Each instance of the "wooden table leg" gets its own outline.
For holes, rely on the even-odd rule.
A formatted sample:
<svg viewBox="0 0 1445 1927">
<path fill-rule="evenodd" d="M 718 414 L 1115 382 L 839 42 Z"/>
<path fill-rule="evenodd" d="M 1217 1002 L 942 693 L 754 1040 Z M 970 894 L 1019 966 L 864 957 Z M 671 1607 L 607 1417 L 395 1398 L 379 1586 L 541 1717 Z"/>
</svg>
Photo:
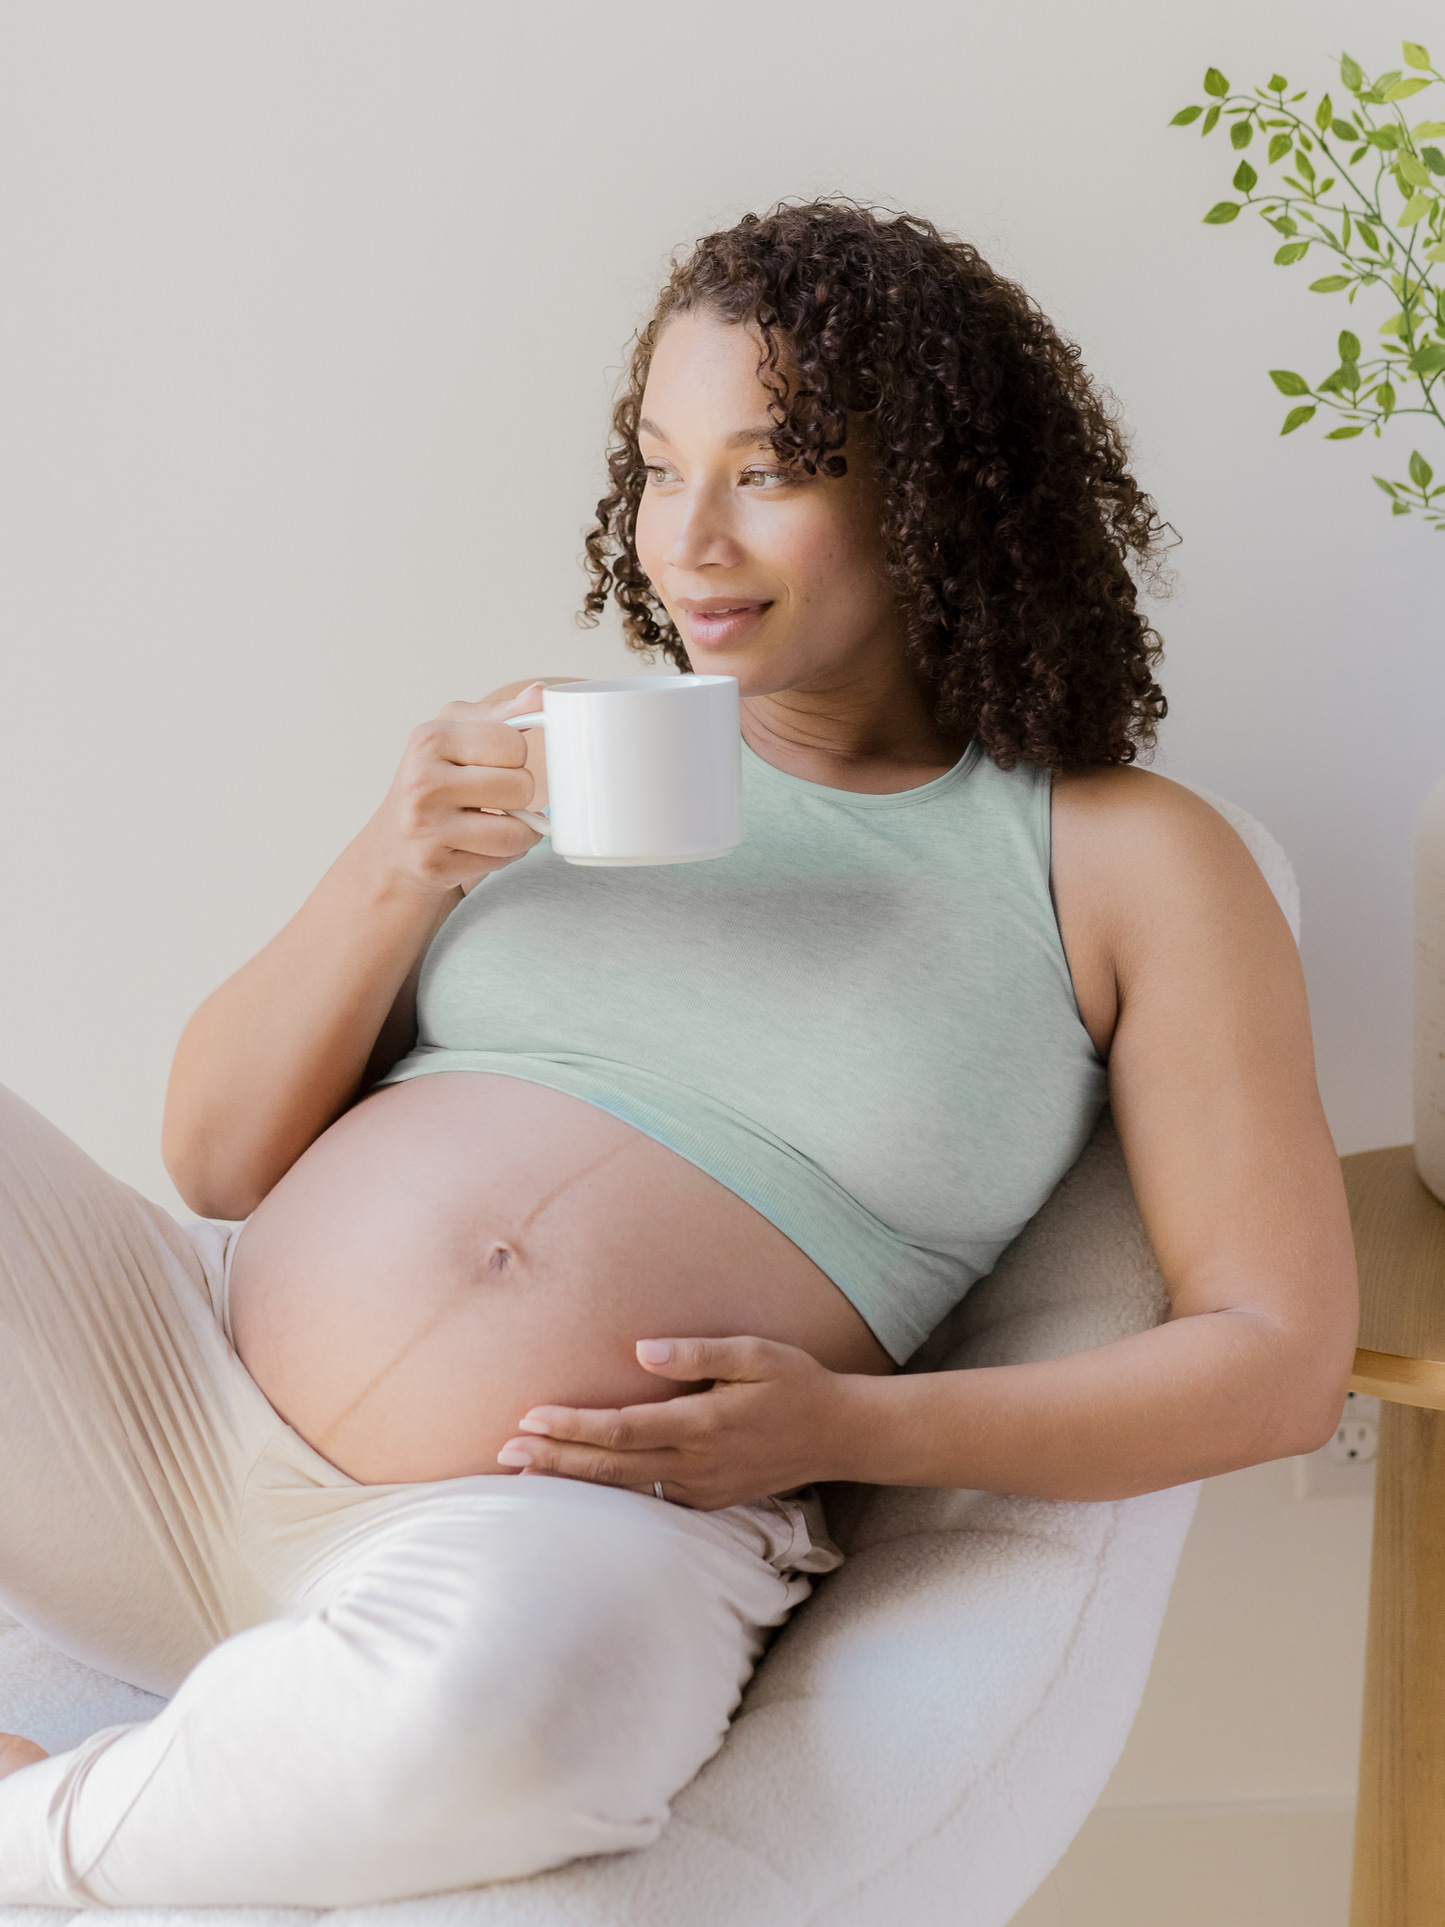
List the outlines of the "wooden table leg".
<svg viewBox="0 0 1445 1927">
<path fill-rule="evenodd" d="M 1391 1402 L 1381 1407 L 1363 1723 L 1350 1927 L 1440 1927 L 1445 1920 L 1445 1412 Z"/>
</svg>

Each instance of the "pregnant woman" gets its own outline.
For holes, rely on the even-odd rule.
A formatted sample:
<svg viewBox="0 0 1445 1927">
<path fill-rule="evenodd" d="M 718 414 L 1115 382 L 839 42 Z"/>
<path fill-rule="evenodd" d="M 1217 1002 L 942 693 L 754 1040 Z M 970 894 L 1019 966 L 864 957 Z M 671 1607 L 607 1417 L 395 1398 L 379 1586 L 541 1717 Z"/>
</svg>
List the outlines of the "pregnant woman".
<svg viewBox="0 0 1445 1927">
<path fill-rule="evenodd" d="M 1134 1494 L 1317 1446 L 1336 1423 L 1353 1346 L 1353 1260 L 1337 1165 L 1316 1094 L 1304 993 L 1292 939 L 1250 857 L 1218 816 L 1186 790 L 1128 767 L 1164 709 L 1131 570 L 1148 569 L 1158 524 L 1075 353 L 1018 290 L 926 223 L 820 202 L 710 235 L 674 273 L 633 352 L 590 553 L 592 615 L 615 596 L 633 646 L 740 682 L 747 837 L 726 859 L 653 869 L 571 868 L 513 814 L 545 800 L 542 743 L 505 725 L 537 705 L 535 684 L 456 704 L 413 733 L 389 796 L 288 927 L 199 1010 L 179 1045 L 167 1107 L 166 1160 L 200 1223 L 175 1226 L 12 1099 L 0 1111 L 0 1604 L 78 1658 L 172 1698 L 160 1716 L 49 1758 L 20 1736 L 0 1741 L 0 1901 L 71 1905 L 359 1903 L 509 1877 L 654 1839 L 675 1793 L 717 1748 L 764 1637 L 839 1559 L 809 1486 L 818 1479 L 961 1486 L 1081 1500 Z M 1043 1202 L 1085 1143 L 1107 1094 L 1174 1309 L 1160 1329 L 1057 1362 L 943 1374 L 894 1373 Z"/>
</svg>

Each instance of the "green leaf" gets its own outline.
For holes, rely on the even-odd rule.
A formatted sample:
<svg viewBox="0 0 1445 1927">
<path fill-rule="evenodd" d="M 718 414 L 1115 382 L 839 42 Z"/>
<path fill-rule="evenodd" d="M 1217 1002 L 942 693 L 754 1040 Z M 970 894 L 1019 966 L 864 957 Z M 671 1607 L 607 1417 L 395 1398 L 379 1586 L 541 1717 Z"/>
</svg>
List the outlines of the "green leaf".
<svg viewBox="0 0 1445 1927">
<path fill-rule="evenodd" d="M 1294 236 L 1298 231 L 1298 223 L 1291 217 L 1287 215 L 1282 215 L 1268 223 L 1280 233 L 1287 236 Z"/>
<path fill-rule="evenodd" d="M 1368 149 L 1364 146 L 1360 146 L 1353 151 L 1350 156 L 1350 165 L 1356 165 L 1365 155 Z"/>
<path fill-rule="evenodd" d="M 1358 360 L 1361 352 L 1361 344 L 1357 336 L 1348 330 L 1341 332 L 1338 338 L 1338 349 L 1342 362 Z"/>
<path fill-rule="evenodd" d="M 1391 125 L 1381 128 L 1371 129 L 1366 136 L 1366 140 L 1383 149 L 1393 149 L 1400 144 L 1399 129 Z"/>
<path fill-rule="evenodd" d="M 1293 398 L 1311 393 L 1308 384 L 1297 373 L 1287 370 L 1268 370 L 1270 378 L 1280 393 Z"/>
<path fill-rule="evenodd" d="M 1278 74 L 1273 74 L 1270 79 L 1268 85 L 1268 90 L 1281 94 L 1287 89 L 1288 83 L 1286 79 Z"/>
<path fill-rule="evenodd" d="M 1412 130 L 1417 139 L 1427 139 L 1445 136 L 1445 122 L 1423 122 Z"/>
<path fill-rule="evenodd" d="M 1326 435 L 1324 439 L 1339 440 L 1353 438 L 1363 433 L 1363 428 L 1358 426 L 1349 426 L 1335 429 Z"/>
<path fill-rule="evenodd" d="M 1326 194 L 1334 184 L 1334 176 L 1328 176 L 1324 181 L 1320 182 L 1315 190 L 1316 194 L 1321 195 Z"/>
<path fill-rule="evenodd" d="M 1445 175 L 1445 156 L 1438 147 L 1431 146 L 1421 148 L 1420 157 L 1432 174 L 1437 175 Z"/>
<path fill-rule="evenodd" d="M 1435 262 L 1445 262 L 1445 242 L 1434 246 L 1427 251 L 1424 258 L 1428 261 Z"/>
<path fill-rule="evenodd" d="M 1378 240 L 1374 230 L 1369 224 L 1362 220 L 1357 220 L 1357 229 L 1362 240 L 1377 253 L 1380 252 Z"/>
<path fill-rule="evenodd" d="M 1249 145 L 1253 136 L 1253 129 L 1248 120 L 1237 120 L 1230 131 L 1231 144 L 1237 151 L 1243 149 Z"/>
<path fill-rule="evenodd" d="M 1275 134 L 1270 141 L 1268 151 L 1268 159 L 1271 164 L 1278 162 L 1284 155 L 1288 154 L 1292 146 L 1292 139 L 1290 134 Z"/>
<path fill-rule="evenodd" d="M 1406 154 L 1401 156 L 1398 165 L 1399 172 L 1408 182 L 1417 187 L 1425 187 L 1431 185 L 1430 170 L 1412 155 Z"/>
<path fill-rule="evenodd" d="M 1222 201 L 1215 204 L 1203 218 L 1204 224 L 1222 225 L 1234 221 L 1240 211 L 1240 204 L 1229 201 Z"/>
<path fill-rule="evenodd" d="M 1337 369 L 1319 383 L 1317 392 L 1322 395 L 1340 393 L 1344 387 L 1343 369 Z"/>
<path fill-rule="evenodd" d="M 1289 434 L 1312 419 L 1317 412 L 1315 406 L 1301 406 L 1290 411 L 1280 431 L 1281 436 Z"/>
<path fill-rule="evenodd" d="M 1317 106 L 1314 118 L 1317 127 L 1322 134 L 1327 130 L 1332 116 L 1332 106 L 1328 92 L 1321 99 Z"/>
<path fill-rule="evenodd" d="M 1342 220 L 1341 237 L 1342 245 L 1347 252 L 1349 248 L 1351 237 L 1351 218 L 1347 209 L 1343 215 Z"/>
<path fill-rule="evenodd" d="M 1273 258 L 1275 265 L 1292 265 L 1305 257 L 1308 251 L 1310 242 L 1289 242 L 1278 249 Z"/>
<path fill-rule="evenodd" d="M 1410 97 L 1432 84 L 1428 79 L 1403 79 L 1382 90 L 1381 97 L 1384 102 L 1392 103 Z"/>
<path fill-rule="evenodd" d="M 1360 372 L 1357 360 L 1353 357 L 1343 357 L 1340 371 L 1341 387 L 1355 394 L 1360 385 Z"/>
<path fill-rule="evenodd" d="M 1408 365 L 1412 373 L 1425 378 L 1438 373 L 1445 368 L 1445 346 L 1437 344 L 1430 344 L 1419 349 L 1410 359 Z"/>
<path fill-rule="evenodd" d="M 1209 108 L 1205 116 L 1201 131 L 1201 137 L 1206 136 L 1211 132 L 1219 120 L 1221 109 L 1217 104 Z"/>
<path fill-rule="evenodd" d="M 1300 172 L 1307 181 L 1313 182 L 1315 178 L 1315 170 L 1303 148 L 1298 148 L 1296 154 L 1296 164 Z"/>
<path fill-rule="evenodd" d="M 1376 390 L 1374 399 L 1377 405 L 1386 417 L 1394 409 L 1396 398 L 1395 391 L 1389 383 L 1385 382 Z"/>
<path fill-rule="evenodd" d="M 1333 133 L 1338 140 L 1345 142 L 1356 141 L 1359 137 L 1358 131 L 1348 123 L 1337 118 L 1331 121 L 1329 131 Z"/>
<path fill-rule="evenodd" d="M 1396 495 L 1396 485 L 1378 476 L 1374 476 L 1373 479 L 1381 489 L 1394 499 Z"/>
<path fill-rule="evenodd" d="M 1407 65 L 1418 69 L 1430 70 L 1431 63 L 1427 50 L 1418 43 L 1403 41 L 1402 48 Z"/>
<path fill-rule="evenodd" d="M 1308 285 L 1311 291 L 1326 293 L 1331 293 L 1343 290 L 1351 285 L 1350 277 L 1341 275 L 1330 275 Z"/>
<path fill-rule="evenodd" d="M 1257 185 L 1258 176 L 1255 170 L 1247 160 L 1242 160 L 1232 179 L 1232 184 L 1237 191 L 1246 195 Z"/>
<path fill-rule="evenodd" d="M 1171 126 L 1191 124 L 1194 120 L 1198 119 L 1203 112 L 1203 108 L 1197 105 L 1191 105 L 1179 111 L 1169 122 Z"/>
<path fill-rule="evenodd" d="M 1409 506 L 1397 499 L 1392 505 L 1392 514 L 1397 516 L 1408 515 L 1412 512 Z"/>
<path fill-rule="evenodd" d="M 1220 70 L 1212 66 L 1207 69 L 1203 83 L 1204 91 L 1213 97 L 1222 98 L 1229 94 L 1229 83 Z"/>
<path fill-rule="evenodd" d="M 1408 467 L 1409 474 L 1416 486 L 1422 489 L 1428 488 L 1433 478 L 1433 469 L 1418 451 L 1412 451 Z"/>
<path fill-rule="evenodd" d="M 1402 70 L 1391 70 L 1377 76 L 1370 91 L 1371 95 L 1376 95 L 1383 99 L 1384 91 L 1400 81 L 1402 76 Z"/>
<path fill-rule="evenodd" d="M 1364 79 L 1362 70 L 1356 61 L 1351 58 L 1347 53 L 1343 53 L 1340 60 L 1341 78 L 1347 89 L 1356 94 L 1360 93 Z"/>
<path fill-rule="evenodd" d="M 1433 204 L 1431 195 L 1417 192 L 1407 201 L 1398 218 L 1398 226 L 1403 227 L 1413 226 L 1429 213 Z"/>
</svg>

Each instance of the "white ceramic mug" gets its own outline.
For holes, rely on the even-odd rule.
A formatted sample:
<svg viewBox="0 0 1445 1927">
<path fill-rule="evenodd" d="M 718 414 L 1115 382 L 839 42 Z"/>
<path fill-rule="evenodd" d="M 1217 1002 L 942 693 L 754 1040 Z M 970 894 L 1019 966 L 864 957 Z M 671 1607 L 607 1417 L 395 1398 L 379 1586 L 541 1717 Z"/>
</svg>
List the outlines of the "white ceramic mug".
<svg viewBox="0 0 1445 1927">
<path fill-rule="evenodd" d="M 554 851 L 573 864 L 627 866 L 695 861 L 726 855 L 742 841 L 740 717 L 737 680 L 727 675 L 690 675 L 578 681 L 545 688 L 542 711 L 505 719 L 515 729 L 546 727 L 549 815 L 520 810 L 509 812 L 552 840 Z"/>
</svg>

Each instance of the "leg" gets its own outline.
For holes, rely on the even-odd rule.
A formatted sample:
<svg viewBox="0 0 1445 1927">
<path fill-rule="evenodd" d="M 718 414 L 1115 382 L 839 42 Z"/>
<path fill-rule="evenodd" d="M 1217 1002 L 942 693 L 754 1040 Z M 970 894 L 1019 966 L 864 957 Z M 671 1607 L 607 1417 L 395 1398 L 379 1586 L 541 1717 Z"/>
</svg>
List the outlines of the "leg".
<svg viewBox="0 0 1445 1927">
<path fill-rule="evenodd" d="M 1387 1402 L 1382 1405 L 1351 1923 L 1353 1927 L 1435 1927 L 1445 1915 L 1445 1412 Z"/>
<path fill-rule="evenodd" d="M 673 1795 L 718 1747 L 760 1644 L 759 1627 L 779 1623 L 808 1583 L 771 1563 L 764 1507 L 708 1517 L 629 1494 L 558 1481 L 481 1477 L 421 1488 L 335 1488 L 307 1535 L 286 1515 L 297 1584 L 294 1616 L 231 1639 L 202 1663 L 155 1722 L 98 1738 L 84 1775 L 47 1761 L 0 1784 L 0 1836 L 7 1790 L 18 1789 L 14 1837 L 31 1841 L 31 1864 L 0 1877 L 0 1897 L 53 1904 L 363 1904 L 525 1875 L 579 1856 L 643 1846 L 659 1834 Z M 774 1536 L 792 1543 L 791 1521 Z"/>
<path fill-rule="evenodd" d="M 154 1691 L 168 1692 L 220 1638 L 259 1615 L 246 1596 L 253 1585 L 230 1548 L 240 1482 L 278 1421 L 245 1376 L 215 1324 L 198 1255 L 169 1220 L 112 1179 L 21 1101 L 0 1090 L 0 1603 L 40 1635 L 81 1660 Z"/>
</svg>

